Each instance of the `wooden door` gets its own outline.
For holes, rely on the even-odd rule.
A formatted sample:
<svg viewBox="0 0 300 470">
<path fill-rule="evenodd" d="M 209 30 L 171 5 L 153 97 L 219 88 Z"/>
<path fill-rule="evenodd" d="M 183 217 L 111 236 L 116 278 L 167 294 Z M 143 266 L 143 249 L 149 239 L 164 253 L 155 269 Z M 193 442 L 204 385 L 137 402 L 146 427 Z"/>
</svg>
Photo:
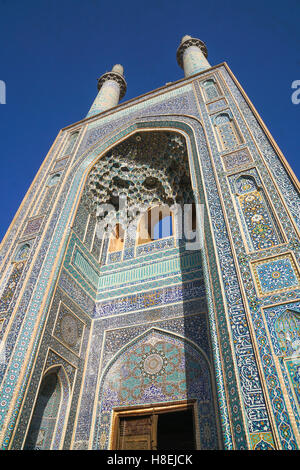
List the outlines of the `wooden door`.
<svg viewBox="0 0 300 470">
<path fill-rule="evenodd" d="M 148 416 L 120 417 L 119 421 L 118 442 L 117 448 L 120 450 L 153 450 L 157 448 L 157 441 L 156 437 L 157 433 L 157 415 L 146 415 Z"/>
</svg>

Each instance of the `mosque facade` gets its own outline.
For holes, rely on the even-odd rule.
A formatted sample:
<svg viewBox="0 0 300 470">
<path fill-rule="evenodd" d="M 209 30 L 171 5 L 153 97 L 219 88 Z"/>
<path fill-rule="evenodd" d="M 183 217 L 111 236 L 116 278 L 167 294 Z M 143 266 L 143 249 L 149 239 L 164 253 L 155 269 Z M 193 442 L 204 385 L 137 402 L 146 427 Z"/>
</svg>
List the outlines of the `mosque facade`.
<svg viewBox="0 0 300 470">
<path fill-rule="evenodd" d="M 300 448 L 299 424 L 300 368 L 299 183 L 285 158 L 227 63 L 211 66 L 207 58 L 207 48 L 201 40 L 185 35 L 177 50 L 177 60 L 184 73 L 182 79 L 128 101 L 119 102 L 125 95 L 127 86 L 121 64 L 98 79 L 98 93 L 86 117 L 60 131 L 28 191 L 0 246 L 0 442 L 3 450 L 30 449 L 123 450 L 138 449 L 295 450 Z"/>
</svg>

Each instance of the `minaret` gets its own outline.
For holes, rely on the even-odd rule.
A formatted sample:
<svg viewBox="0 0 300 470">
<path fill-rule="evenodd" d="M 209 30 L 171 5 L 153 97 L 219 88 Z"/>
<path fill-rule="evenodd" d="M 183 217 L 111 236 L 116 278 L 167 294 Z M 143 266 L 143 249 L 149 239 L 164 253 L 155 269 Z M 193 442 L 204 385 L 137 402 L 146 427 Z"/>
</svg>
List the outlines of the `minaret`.
<svg viewBox="0 0 300 470">
<path fill-rule="evenodd" d="M 188 77 L 211 67 L 207 59 L 207 49 L 205 44 L 200 39 L 194 38 L 186 34 L 182 39 L 179 47 L 177 51 L 177 61 L 180 67 L 184 69 L 185 77 Z"/>
<path fill-rule="evenodd" d="M 98 79 L 98 88 L 99 92 L 90 109 L 87 117 L 97 114 L 118 105 L 119 100 L 123 98 L 126 92 L 127 85 L 123 75 L 123 66 L 119 64 L 114 65 L 111 71 L 104 74 Z"/>
</svg>

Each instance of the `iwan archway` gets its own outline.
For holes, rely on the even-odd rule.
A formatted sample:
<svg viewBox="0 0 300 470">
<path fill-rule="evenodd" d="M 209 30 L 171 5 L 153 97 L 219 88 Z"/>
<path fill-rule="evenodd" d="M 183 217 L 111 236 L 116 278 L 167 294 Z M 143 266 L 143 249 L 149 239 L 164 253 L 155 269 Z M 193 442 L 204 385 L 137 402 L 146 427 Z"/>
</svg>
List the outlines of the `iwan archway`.
<svg viewBox="0 0 300 470">
<path fill-rule="evenodd" d="M 204 235 L 199 226 L 203 220 L 203 208 L 198 204 L 199 196 L 193 161 L 189 155 L 184 133 L 171 128 L 146 126 L 137 130 L 108 151 L 95 163 L 88 173 L 74 220 L 68 251 L 71 255 L 66 264 L 80 274 L 83 283 L 93 289 L 95 301 L 93 333 L 85 379 L 88 384 L 97 371 L 98 383 L 94 385 L 99 396 L 103 396 L 101 377 L 111 355 L 125 345 L 127 341 L 139 336 L 146 329 L 159 327 L 171 334 L 180 334 L 184 341 L 193 341 L 195 345 L 204 349 L 209 363 L 210 375 L 199 378 L 199 388 L 208 387 L 210 391 L 202 401 L 195 392 L 191 392 L 192 382 L 189 374 L 190 358 L 185 357 L 186 350 L 183 346 L 180 358 L 182 368 L 180 383 L 173 387 L 173 393 L 164 398 L 169 407 L 181 400 L 194 400 L 196 407 L 201 401 L 201 411 L 207 423 L 199 424 L 199 413 L 193 411 L 192 427 L 199 429 L 196 442 L 193 430 L 194 445 L 203 448 L 222 448 L 221 428 L 219 422 L 219 405 L 217 401 L 217 389 L 210 324 L 207 302 L 207 292 L 203 261 L 204 254 L 201 250 Z M 98 406 L 97 397 L 89 412 L 93 416 L 88 448 L 108 448 L 111 434 L 110 424 L 111 416 L 120 405 L 120 400 L 107 412 Z M 149 400 L 137 394 L 136 400 L 128 402 L 125 406 L 136 406 L 149 404 Z M 80 410 L 80 420 L 84 420 L 88 397 L 83 386 L 82 404 Z M 165 390 L 170 390 L 177 379 L 178 371 L 174 369 Z M 150 399 L 153 406 L 162 402 L 163 393 L 159 391 Z M 106 431 L 99 434 L 99 419 L 106 421 Z M 149 388 L 156 388 L 154 376 L 148 378 Z M 102 345 L 100 358 L 98 344 Z M 194 364 L 194 373 L 198 367 Z"/>
</svg>

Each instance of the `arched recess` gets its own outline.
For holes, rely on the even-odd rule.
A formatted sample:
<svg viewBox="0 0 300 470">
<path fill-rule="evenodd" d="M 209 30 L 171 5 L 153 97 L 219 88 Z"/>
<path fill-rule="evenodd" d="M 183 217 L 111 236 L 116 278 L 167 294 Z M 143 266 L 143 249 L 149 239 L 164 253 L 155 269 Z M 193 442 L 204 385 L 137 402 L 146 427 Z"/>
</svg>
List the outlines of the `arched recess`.
<svg viewBox="0 0 300 470">
<path fill-rule="evenodd" d="M 160 404 L 161 406 L 180 401 L 195 401 L 196 407 L 194 429 L 197 449 L 218 449 L 219 446 L 216 403 L 213 388 L 212 370 L 208 360 L 203 351 L 188 339 L 168 331 L 152 328 L 136 338 L 121 349 L 110 362 L 103 372 L 100 384 L 93 445 L 93 449 L 108 449 L 112 440 L 111 417 L 114 409 L 125 409 L 137 404 L 142 406 Z"/>
<path fill-rule="evenodd" d="M 68 377 L 62 365 L 52 366 L 52 367 L 46 371 L 41 382 L 29 426 L 24 446 L 24 450 L 60 450 L 68 409 L 70 394 L 70 387 Z"/>
<path fill-rule="evenodd" d="M 71 182 L 71 189 L 70 194 L 77 193 L 73 200 L 75 203 L 68 213 L 73 215 L 70 221 L 70 226 L 74 226 L 79 204 L 82 198 L 85 185 L 92 169 L 106 154 L 109 150 L 124 142 L 135 135 L 138 140 L 138 134 L 142 132 L 159 131 L 163 130 L 168 131 L 173 131 L 181 135 L 188 145 L 188 156 L 192 186 L 196 202 L 200 205 L 198 186 L 193 166 L 193 157 L 191 153 L 191 146 L 189 142 L 192 137 L 193 131 L 191 126 L 191 135 L 181 129 L 180 121 L 167 121 L 162 124 L 160 121 L 153 121 L 156 116 L 149 118 L 149 123 L 145 117 L 140 123 L 139 120 L 121 130 L 103 144 L 97 143 L 90 147 L 83 155 L 80 162 L 74 167 L 75 175 Z M 197 126 L 202 129 L 202 127 L 198 120 L 194 119 L 197 123 Z M 110 228 L 113 230 L 115 226 L 113 223 Z M 107 201 L 110 203 L 114 204 L 114 201 Z M 167 116 L 171 119 L 172 116 Z M 186 125 L 187 129 L 190 126 Z"/>
<path fill-rule="evenodd" d="M 97 220 L 97 240 L 94 236 L 94 245 L 101 243 L 98 239 L 103 241 L 106 235 L 112 234 L 116 227 L 121 227 L 126 231 L 131 227 L 136 225 L 140 215 L 148 211 L 148 218 L 143 227 L 148 234 L 139 237 L 138 244 L 165 238 L 160 222 L 162 218 L 169 216 L 169 231 L 165 230 L 169 237 L 173 235 L 173 218 L 170 219 L 173 206 L 179 205 L 183 208 L 184 204 L 194 204 L 195 200 L 191 182 L 189 164 L 186 143 L 182 134 L 174 130 L 149 129 L 136 132 L 103 154 L 90 170 L 86 180 L 72 228 L 82 238 L 89 231 L 89 227 L 82 229 L 83 219 L 87 220 L 88 225 L 90 220 Z M 108 252 L 114 252 L 121 251 L 122 247 L 110 242 Z M 91 252 L 96 252 L 92 244 L 88 244 Z M 152 217 L 154 224 L 150 223 L 150 231 L 148 222 Z M 136 244 L 134 235 L 131 245 Z M 112 235 L 111 241 L 117 237 Z M 153 224 L 153 234 L 151 229 Z"/>
</svg>

